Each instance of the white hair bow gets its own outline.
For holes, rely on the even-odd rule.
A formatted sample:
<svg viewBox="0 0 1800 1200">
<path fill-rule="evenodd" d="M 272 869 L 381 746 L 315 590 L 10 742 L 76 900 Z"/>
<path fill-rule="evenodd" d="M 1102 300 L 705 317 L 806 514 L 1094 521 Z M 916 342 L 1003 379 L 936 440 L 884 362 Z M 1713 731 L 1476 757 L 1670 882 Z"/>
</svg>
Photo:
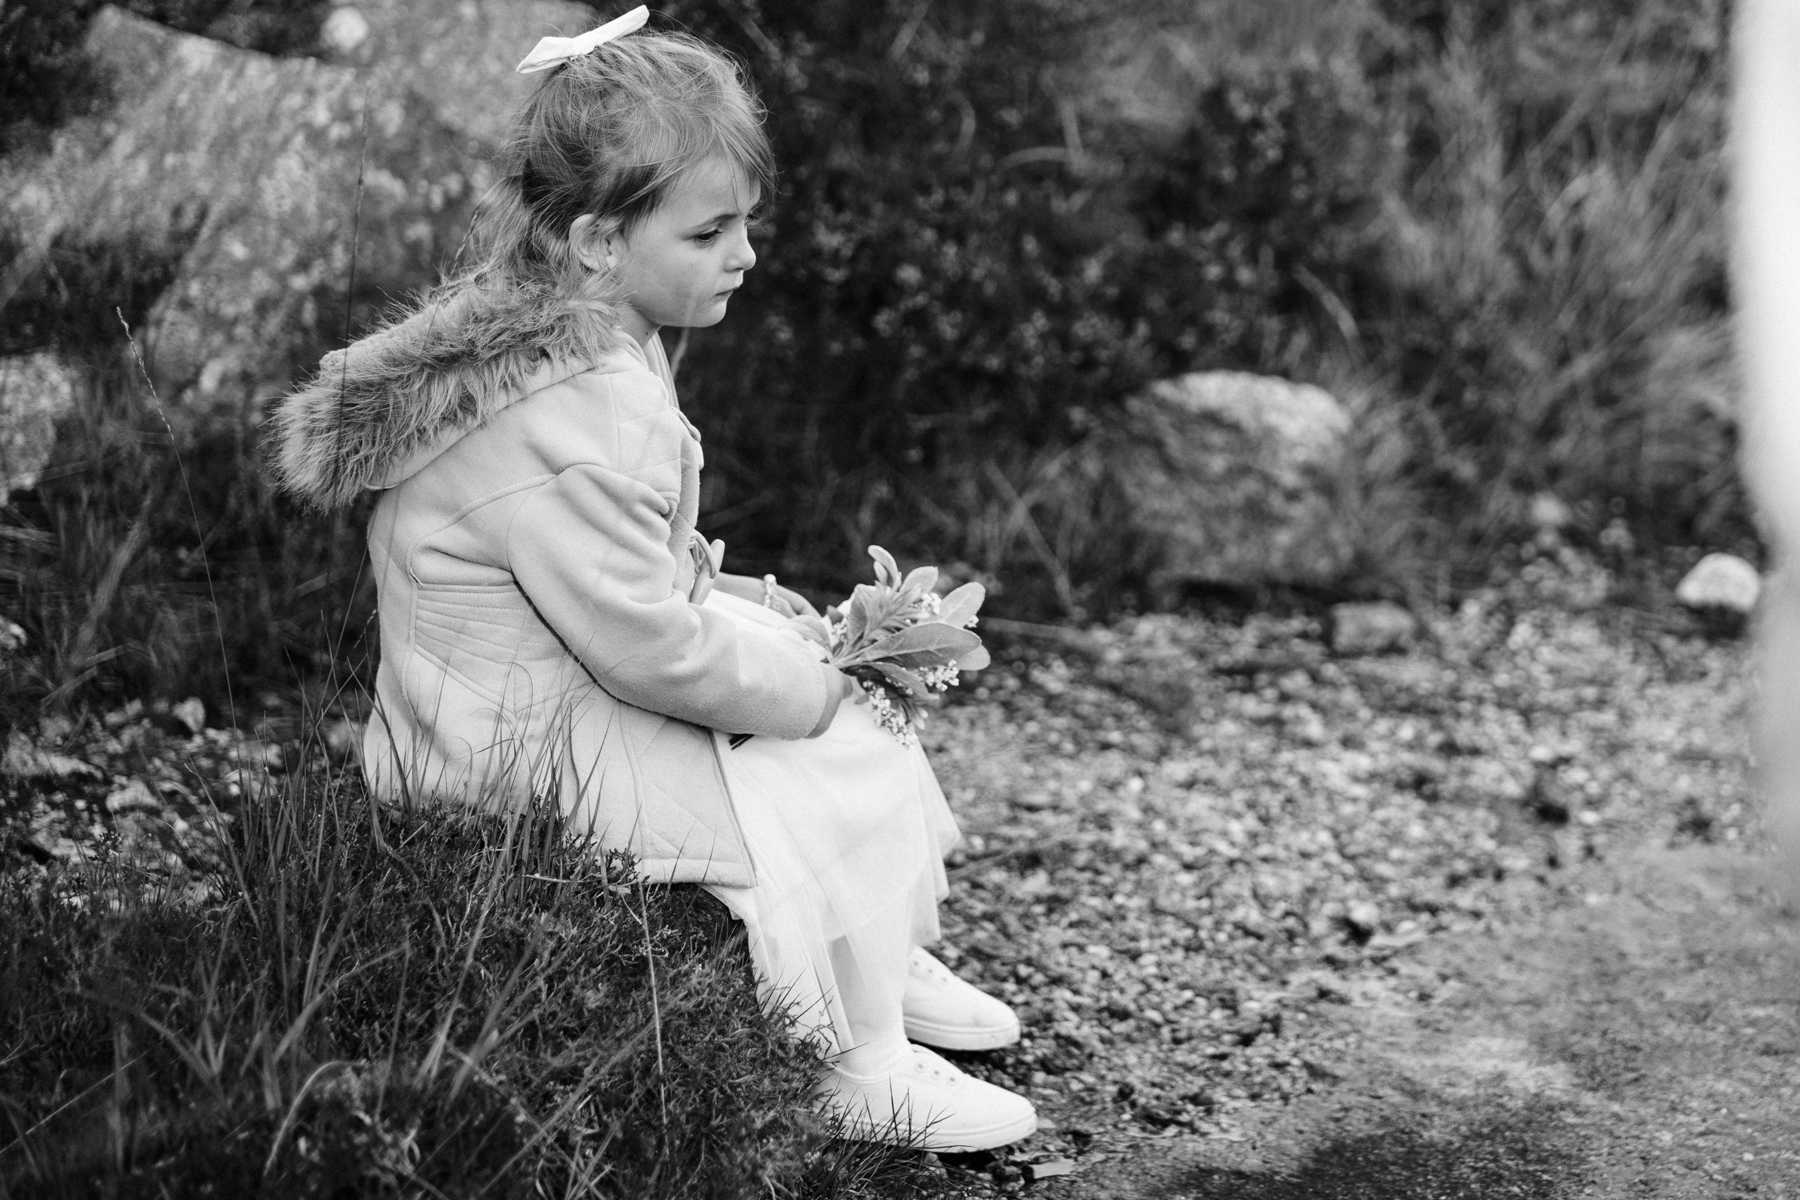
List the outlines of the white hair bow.
<svg viewBox="0 0 1800 1200">
<path fill-rule="evenodd" d="M 519 73 L 530 73 L 552 69 L 566 62 L 589 53 L 605 43 L 638 30 L 648 21 L 648 7 L 641 5 L 620 16 L 574 38 L 543 37 L 515 70 Z"/>
</svg>

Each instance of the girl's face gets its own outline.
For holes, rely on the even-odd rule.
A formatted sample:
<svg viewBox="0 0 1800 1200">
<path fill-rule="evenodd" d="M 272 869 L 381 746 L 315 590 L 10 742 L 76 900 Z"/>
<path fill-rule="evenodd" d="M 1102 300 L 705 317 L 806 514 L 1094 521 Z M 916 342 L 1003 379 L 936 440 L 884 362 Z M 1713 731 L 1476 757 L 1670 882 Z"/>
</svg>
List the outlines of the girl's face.
<svg viewBox="0 0 1800 1200">
<path fill-rule="evenodd" d="M 616 233 L 605 236 L 599 249 L 619 288 L 627 331 L 642 341 L 662 326 L 699 327 L 715 325 L 725 316 L 728 300 L 757 259 L 747 237 L 760 196 L 760 186 L 723 158 L 700 163 L 677 180 L 664 203 L 640 222 L 628 235 Z"/>
</svg>

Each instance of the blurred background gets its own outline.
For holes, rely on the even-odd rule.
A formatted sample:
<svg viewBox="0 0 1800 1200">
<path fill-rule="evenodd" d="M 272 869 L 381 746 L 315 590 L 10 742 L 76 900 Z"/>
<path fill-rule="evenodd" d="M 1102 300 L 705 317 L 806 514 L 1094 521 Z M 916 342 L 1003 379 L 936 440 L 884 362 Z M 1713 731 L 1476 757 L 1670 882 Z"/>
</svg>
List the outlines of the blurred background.
<svg viewBox="0 0 1800 1200">
<path fill-rule="evenodd" d="M 1737 394 L 1728 331 L 1724 200 L 1727 3 L 1697 0 L 669 0 L 652 19 L 721 43 L 744 61 L 766 105 L 784 179 L 758 235 L 759 263 L 726 323 L 679 340 L 682 402 L 707 439 L 703 529 L 729 542 L 734 568 L 837 595 L 866 574 L 868 543 L 990 585 L 994 615 L 1056 623 L 1199 605 L 1300 606 L 1369 598 L 1437 608 L 1553 546 L 1575 546 L 1611 565 L 1612 603 L 1645 604 L 1706 549 L 1762 558 L 1736 464 Z M 265 475 L 262 416 L 296 377 L 457 262 L 510 110 L 531 85 L 511 68 L 543 32 L 574 33 L 617 11 L 552 0 L 129 0 L 8 0 L 0 24 L 0 617 L 18 625 L 24 650 L 0 657 L 0 690 L 17 706 L 196 695 L 217 711 L 229 681 L 247 695 L 367 674 L 373 594 L 362 568 L 361 512 L 322 518 L 275 494 Z"/>
</svg>

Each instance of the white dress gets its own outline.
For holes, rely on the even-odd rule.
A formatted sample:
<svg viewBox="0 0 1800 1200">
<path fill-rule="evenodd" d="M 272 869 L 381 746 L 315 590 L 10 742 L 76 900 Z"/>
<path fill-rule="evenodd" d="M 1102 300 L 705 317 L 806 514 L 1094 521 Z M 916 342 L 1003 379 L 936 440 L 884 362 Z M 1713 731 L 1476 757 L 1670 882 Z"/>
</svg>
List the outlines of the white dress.
<svg viewBox="0 0 1800 1200">
<path fill-rule="evenodd" d="M 875 723 L 868 703 L 853 703 L 856 693 L 841 704 L 831 727 L 818 738 L 799 740 L 755 737 L 732 749 L 728 734 L 712 734 L 757 880 L 752 887 L 707 886 L 745 926 L 760 995 L 768 1006 L 789 1010 L 801 1036 L 814 1035 L 831 1054 L 867 1045 L 905 1046 L 900 1006 L 911 948 L 938 940 L 937 903 L 948 891 L 942 856 L 960 840 L 959 831 L 922 748 L 904 745 Z M 787 621 L 767 608 L 714 590 L 703 603 L 741 624 L 780 627 Z M 675 395 L 673 373 L 658 337 L 645 346 L 647 363 Z"/>
<path fill-rule="evenodd" d="M 830 1054 L 880 1041 L 902 1044 L 900 1007 L 910 949 L 938 938 L 937 904 L 947 890 L 943 858 L 960 834 L 922 748 L 902 744 L 875 723 L 868 703 L 853 703 L 855 693 L 840 706 L 833 723 L 821 737 L 796 741 L 757 736 L 732 749 L 728 735 L 713 735 L 757 879 L 751 888 L 708 887 L 745 925 L 763 1002 L 790 1010 L 802 1035 L 815 1035 Z M 742 624 L 783 625 L 785 620 L 762 606 L 714 591 L 704 604 Z"/>
</svg>

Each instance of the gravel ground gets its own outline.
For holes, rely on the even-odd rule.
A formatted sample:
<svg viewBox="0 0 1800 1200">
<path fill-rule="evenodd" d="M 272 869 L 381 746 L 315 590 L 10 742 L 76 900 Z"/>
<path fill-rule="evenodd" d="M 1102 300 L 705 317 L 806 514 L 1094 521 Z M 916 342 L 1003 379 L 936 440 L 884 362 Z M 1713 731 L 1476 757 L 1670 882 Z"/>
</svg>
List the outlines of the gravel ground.
<svg viewBox="0 0 1800 1200">
<path fill-rule="evenodd" d="M 1028 1032 L 1017 1048 L 957 1057 L 970 1071 L 1031 1095 L 1045 1118 L 1042 1134 L 1007 1153 L 945 1157 L 946 1192 L 1127 1195 L 1123 1181 L 1148 1152 L 1229 1154 L 1278 1126 L 1281 1112 L 1339 1092 L 1372 1033 L 1344 1015 L 1376 1003 L 1449 1004 L 1470 978 L 1431 950 L 1531 930 L 1592 899 L 1596 870 L 1654 846 L 1760 854 L 1761 836 L 1746 802 L 1746 645 L 1661 602 L 1640 610 L 1608 570 L 1564 549 L 1541 554 L 1502 583 L 1427 621 L 1405 649 L 1381 656 L 1334 656 L 1317 617 L 1152 615 L 1085 630 L 1016 628 L 996 642 L 996 666 L 930 718 L 923 735 L 967 837 L 953 858 L 943 957 L 961 973 L 1019 1007 Z M 33 738 L 15 731 L 0 773 L 9 867 L 36 870 L 106 840 L 120 862 L 193 890 L 206 855 L 204 788 L 243 792 L 293 763 L 299 751 L 275 735 L 238 744 L 193 709 L 128 707 L 82 729 L 49 719 Z M 346 751 L 348 729 L 326 731 Z"/>
<path fill-rule="evenodd" d="M 1746 804 L 1746 648 L 1683 614 L 1620 607 L 1618 582 L 1594 562 L 1569 552 L 1547 555 L 1428 626 L 1403 654 L 1334 657 L 1315 618 L 1253 615 L 1239 621 L 1153 615 L 1098 629 L 1017 639 L 978 689 L 928 724 L 926 739 L 965 830 L 947 909 L 947 962 L 1022 1010 L 1028 1034 L 1016 1049 L 962 1058 L 966 1068 L 1033 1097 L 1047 1131 L 1008 1155 L 956 1157 L 948 1181 L 973 1192 L 1019 1189 L 1052 1162 L 1093 1180 L 1146 1141 L 1240 1143 L 1276 1109 L 1334 1089 L 1365 1033 L 1339 1017 L 1376 996 L 1444 1003 L 1462 983 L 1417 950 L 1531 927 L 1583 898 L 1590 867 L 1652 847 L 1707 843 L 1754 852 L 1761 840 Z"/>
</svg>

